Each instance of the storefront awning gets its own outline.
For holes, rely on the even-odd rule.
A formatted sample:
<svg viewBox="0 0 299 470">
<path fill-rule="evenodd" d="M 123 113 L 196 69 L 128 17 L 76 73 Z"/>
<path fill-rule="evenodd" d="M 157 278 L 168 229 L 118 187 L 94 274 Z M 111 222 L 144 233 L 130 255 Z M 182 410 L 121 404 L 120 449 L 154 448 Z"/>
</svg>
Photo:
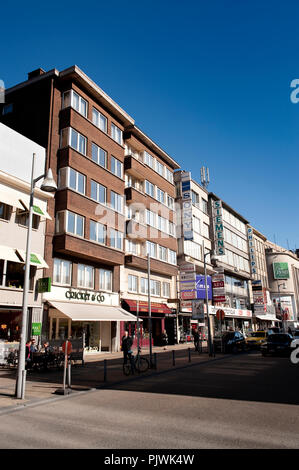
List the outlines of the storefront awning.
<svg viewBox="0 0 299 470">
<path fill-rule="evenodd" d="M 116 307 L 100 305 L 95 305 L 82 303 L 68 302 L 62 302 L 48 301 L 52 306 L 70 318 L 74 321 L 137 321 L 136 316 L 131 314 L 125 310 L 120 307 Z"/>
<path fill-rule="evenodd" d="M 30 263 L 32 266 L 36 266 L 38 268 L 46 268 L 48 269 L 49 267 L 45 261 L 42 256 L 36 253 L 31 253 L 30 256 Z M 16 251 L 20 258 L 18 260 L 19 263 L 21 259 L 21 262 L 25 263 L 26 261 L 26 252 L 23 250 L 17 249 Z"/>
<path fill-rule="evenodd" d="M 256 315 L 256 318 L 260 319 L 258 320 L 269 321 L 281 321 L 274 315 L 270 315 L 270 314 L 268 315 Z"/>
<path fill-rule="evenodd" d="M 4 260 L 11 261 L 18 263 L 20 263 L 20 260 L 16 253 L 16 250 L 13 248 L 8 246 L 0 245 L 0 259 Z"/>
<path fill-rule="evenodd" d="M 24 209 L 24 208 L 19 199 L 18 196 L 17 192 L 12 189 L 7 188 L 5 191 L 1 190 L 0 193 L 0 202 L 19 209 Z"/>
<path fill-rule="evenodd" d="M 149 312 L 148 311 L 148 302 L 143 301 L 139 301 L 128 299 L 124 299 L 124 301 L 132 312 L 137 312 L 137 308 L 138 306 L 138 311 L 140 314 Z M 172 310 L 165 304 L 161 303 L 151 302 L 151 312 L 153 313 L 172 314 Z"/>
<path fill-rule="evenodd" d="M 47 219 L 52 220 L 52 219 L 45 209 L 44 207 L 40 207 L 43 205 L 39 202 L 33 204 L 33 208 L 32 209 L 34 214 Z M 30 200 L 29 196 L 22 196 L 22 198 L 20 200 L 22 209 L 28 212 L 29 210 L 29 200 Z"/>
</svg>

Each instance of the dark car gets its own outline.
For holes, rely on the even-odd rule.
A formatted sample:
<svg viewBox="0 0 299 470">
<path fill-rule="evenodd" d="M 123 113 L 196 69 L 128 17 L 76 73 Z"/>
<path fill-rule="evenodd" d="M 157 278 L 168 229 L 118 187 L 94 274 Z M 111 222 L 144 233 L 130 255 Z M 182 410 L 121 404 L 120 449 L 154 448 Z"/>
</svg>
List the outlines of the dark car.
<svg viewBox="0 0 299 470">
<path fill-rule="evenodd" d="M 295 330 L 293 335 L 294 339 L 299 339 L 299 330 L 297 330 L 299 329 Z"/>
<path fill-rule="evenodd" d="M 235 353 L 240 350 L 245 351 L 245 339 L 241 332 L 233 331 L 228 331 L 221 334 L 223 335 L 216 335 L 214 338 L 214 347 L 215 351 L 221 351 L 222 347 L 221 342 L 223 345 L 223 352 L 228 353 L 230 352 Z"/>
<path fill-rule="evenodd" d="M 290 334 L 286 333 L 277 333 L 273 334 L 270 334 L 267 339 L 261 346 L 261 352 L 263 356 L 270 355 L 276 355 L 289 356 L 293 350 L 293 347 L 291 347 L 291 343 L 294 338 Z"/>
</svg>

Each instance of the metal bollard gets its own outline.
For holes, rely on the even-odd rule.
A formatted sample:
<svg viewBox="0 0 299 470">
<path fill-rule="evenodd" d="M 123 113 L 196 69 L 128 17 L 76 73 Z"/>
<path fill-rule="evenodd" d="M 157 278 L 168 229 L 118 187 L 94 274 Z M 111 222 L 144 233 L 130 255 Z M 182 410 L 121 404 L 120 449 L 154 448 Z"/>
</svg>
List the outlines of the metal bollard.
<svg viewBox="0 0 299 470">
<path fill-rule="evenodd" d="M 189 362 L 191 362 L 191 350 L 192 349 L 188 348 L 188 354 Z"/>
<path fill-rule="evenodd" d="M 69 359 L 68 366 L 68 372 L 67 370 L 68 374 L 67 379 L 68 384 L 68 388 L 71 388 L 71 362 Z"/>
<path fill-rule="evenodd" d="M 173 361 L 173 366 L 175 366 L 175 350 L 172 351 Z"/>
<path fill-rule="evenodd" d="M 22 371 L 22 394 L 21 399 L 25 399 L 25 395 L 26 381 L 27 370 L 26 369 Z"/>
<path fill-rule="evenodd" d="M 157 353 L 154 353 L 154 368 L 157 369 Z"/>
<path fill-rule="evenodd" d="M 107 361 L 105 358 L 104 363 L 104 382 L 108 381 L 107 380 Z"/>
</svg>

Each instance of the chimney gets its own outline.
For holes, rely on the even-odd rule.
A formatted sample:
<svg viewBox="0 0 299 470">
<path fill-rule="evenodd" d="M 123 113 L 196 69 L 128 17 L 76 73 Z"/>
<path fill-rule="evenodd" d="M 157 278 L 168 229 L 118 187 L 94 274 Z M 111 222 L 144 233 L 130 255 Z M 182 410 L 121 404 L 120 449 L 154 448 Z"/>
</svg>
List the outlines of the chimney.
<svg viewBox="0 0 299 470">
<path fill-rule="evenodd" d="M 33 71 L 28 73 L 28 80 L 38 77 L 46 73 L 42 68 L 39 68 Z"/>
</svg>

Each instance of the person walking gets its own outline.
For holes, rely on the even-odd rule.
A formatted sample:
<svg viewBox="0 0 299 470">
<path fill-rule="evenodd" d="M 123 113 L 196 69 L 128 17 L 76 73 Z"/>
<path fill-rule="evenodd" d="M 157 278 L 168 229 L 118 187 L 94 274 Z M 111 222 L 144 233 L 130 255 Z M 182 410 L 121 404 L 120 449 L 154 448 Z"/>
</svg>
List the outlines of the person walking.
<svg viewBox="0 0 299 470">
<path fill-rule="evenodd" d="M 195 351 L 199 351 L 199 339 L 200 341 L 199 331 L 195 329 L 193 332 L 193 336 L 194 342 Z"/>
</svg>

